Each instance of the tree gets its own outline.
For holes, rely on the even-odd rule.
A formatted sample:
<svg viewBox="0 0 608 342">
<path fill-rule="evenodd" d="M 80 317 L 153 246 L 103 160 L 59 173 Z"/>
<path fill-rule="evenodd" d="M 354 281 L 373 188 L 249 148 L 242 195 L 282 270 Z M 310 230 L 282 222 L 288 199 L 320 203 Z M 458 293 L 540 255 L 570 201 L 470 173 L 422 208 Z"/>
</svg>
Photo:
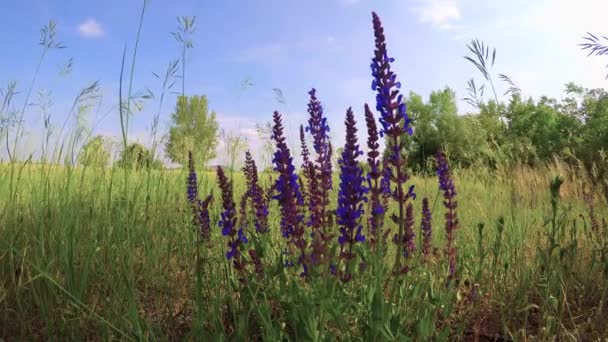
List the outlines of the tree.
<svg viewBox="0 0 608 342">
<path fill-rule="evenodd" d="M 149 168 L 156 169 L 160 169 L 163 167 L 162 162 L 153 158 L 152 152 L 139 143 L 131 143 L 126 149 L 122 151 L 119 159 L 117 162 L 118 167 L 129 168 L 142 169 Z"/>
<path fill-rule="evenodd" d="M 216 149 L 218 142 L 218 131 L 219 127 L 216 118 L 216 112 L 208 112 L 208 102 L 206 96 L 196 96 L 188 97 L 180 96 L 178 98 L 176 110 L 171 116 L 171 125 L 168 140 L 166 146 L 166 152 L 167 156 L 171 161 L 182 165 L 186 165 L 188 161 L 188 152 L 192 151 L 196 168 L 204 167 L 207 162 L 216 157 Z"/>
<path fill-rule="evenodd" d="M 103 167 L 107 166 L 110 156 L 110 152 L 106 149 L 105 142 L 103 136 L 97 136 L 87 142 L 82 148 L 78 156 L 78 162 L 82 165 L 86 167 Z"/>
<path fill-rule="evenodd" d="M 222 129 L 221 135 L 221 139 L 223 143 L 225 150 L 225 155 L 226 161 L 229 167 L 232 172 L 238 167 L 237 161 L 239 161 L 239 157 L 247 150 L 247 141 L 241 136 L 232 132 L 227 132 Z"/>
</svg>

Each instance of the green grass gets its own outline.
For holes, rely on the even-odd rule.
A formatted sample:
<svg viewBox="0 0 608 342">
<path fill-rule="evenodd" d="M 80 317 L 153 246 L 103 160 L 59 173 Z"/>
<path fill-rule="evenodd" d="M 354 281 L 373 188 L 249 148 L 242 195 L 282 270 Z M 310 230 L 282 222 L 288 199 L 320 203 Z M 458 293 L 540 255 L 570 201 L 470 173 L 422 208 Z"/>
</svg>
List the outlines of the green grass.
<svg viewBox="0 0 608 342">
<path fill-rule="evenodd" d="M 275 203 L 270 210 L 271 235 L 265 237 L 267 272 L 263 282 L 250 281 L 245 287 L 239 284 L 224 256 L 225 241 L 215 225 L 212 240 L 200 245 L 185 197 L 185 171 L 129 171 L 128 192 L 124 191 L 124 173 L 119 169 L 92 169 L 6 164 L 0 167 L 0 337 L 9 340 L 39 339 L 76 340 L 171 340 L 189 338 L 197 340 L 402 340 L 407 336 L 417 340 L 468 339 L 474 336 L 500 336 L 521 341 L 528 338 L 589 340 L 608 337 L 605 296 L 608 290 L 606 232 L 591 232 L 583 222 L 589 221 L 581 193 L 587 182 L 559 164 L 535 171 L 518 168 L 496 172 L 468 171 L 456 172 L 460 225 L 457 233 L 459 286 L 445 288 L 446 265 L 440 253 L 443 245 L 443 210 L 435 178 L 414 178 L 419 198 L 429 196 L 433 207 L 434 243 L 440 254 L 425 265 L 410 260 L 413 270 L 394 283 L 398 285 L 385 287 L 392 258 L 386 257 L 385 265 L 376 259 L 350 283 L 343 284 L 330 277 L 303 282 L 296 273 L 276 266 L 283 243 L 278 230 L 278 211 Z M 558 207 L 555 238 L 559 244 L 544 261 L 552 213 L 549 180 L 558 173 L 566 178 Z M 199 174 L 200 194 L 213 192 L 217 197 L 212 206 L 212 222 L 217 222 L 221 204 L 213 173 Z M 238 172 L 234 174 L 236 203 L 244 190 L 244 178 Z M 505 217 L 502 238 L 497 239 L 498 217 Z M 415 201 L 416 228 L 420 221 L 421 202 Z M 600 217 L 606 204 L 597 198 L 596 209 Z M 475 301 L 470 298 L 471 288 L 479 289 Z M 481 240 L 478 234 L 478 223 L 485 223 Z M 261 174 L 261 180 L 268 185 L 270 174 Z"/>
</svg>

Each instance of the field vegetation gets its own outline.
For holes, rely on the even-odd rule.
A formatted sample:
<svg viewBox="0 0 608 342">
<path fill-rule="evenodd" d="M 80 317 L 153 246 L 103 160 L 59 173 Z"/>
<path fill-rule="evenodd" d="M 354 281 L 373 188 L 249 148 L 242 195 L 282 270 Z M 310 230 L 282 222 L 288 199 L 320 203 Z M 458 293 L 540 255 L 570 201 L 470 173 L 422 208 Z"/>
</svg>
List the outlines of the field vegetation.
<svg viewBox="0 0 608 342">
<path fill-rule="evenodd" d="M 123 133 L 113 148 L 82 120 L 100 91 L 96 82 L 81 90 L 65 123 L 55 127 L 41 100 L 46 135 L 38 155 L 21 158 L 17 152 L 25 128 L 22 120 L 37 78 L 24 94 L 23 108 L 17 104 L 16 84 L 9 84 L 2 92 L 0 136 L 5 143 L 7 159 L 0 165 L 0 340 L 206 340 L 263 341 L 304 340 L 321 341 L 496 340 L 603 340 L 608 338 L 608 161 L 604 152 L 608 144 L 608 92 L 567 83 L 563 99 L 525 99 L 513 79 L 494 71 L 497 51 L 477 39 L 466 45 L 467 59 L 480 75 L 480 81 L 470 80 L 467 100 L 476 112 L 458 116 L 456 93 L 448 87 L 431 93 L 427 100 L 412 92 L 404 94 L 390 51 L 391 37 L 385 37 L 380 16 L 373 12 L 369 24 L 375 40 L 370 43 L 371 83 L 377 102 L 344 108 L 344 126 L 330 128 L 347 132 L 344 145 L 333 146 L 320 92 L 310 89 L 306 121 L 301 123 L 298 147 L 290 145 L 281 112 L 268 113 L 269 121 L 257 127 L 265 146 L 258 159 L 265 158 L 269 167 L 259 167 L 244 138 L 219 129 L 216 114 L 208 108 L 206 96 L 187 96 L 187 54 L 197 27 L 195 17 L 180 17 L 174 36 L 180 45 L 180 58 L 168 64 L 166 74 L 158 76 L 163 92 L 135 92 L 132 83 L 140 32 L 130 62 L 124 53 L 119 105 L 114 111 Z M 132 114 L 146 101 L 157 104 L 150 147 L 127 140 Z M 52 21 L 42 29 L 40 66 L 46 55 L 61 47 Z M 159 132 L 159 116 L 173 90 L 179 93 L 168 133 Z M 580 47 L 600 56 L 608 51 L 601 39 L 589 34 Z M 227 165 L 210 167 L 221 142 Z M 505 95 L 495 92 L 499 82 L 508 86 Z M 365 122 L 365 131 L 357 130 L 356 122 Z M 144 22 L 146 7 L 145 1 L 139 21 Z"/>
</svg>

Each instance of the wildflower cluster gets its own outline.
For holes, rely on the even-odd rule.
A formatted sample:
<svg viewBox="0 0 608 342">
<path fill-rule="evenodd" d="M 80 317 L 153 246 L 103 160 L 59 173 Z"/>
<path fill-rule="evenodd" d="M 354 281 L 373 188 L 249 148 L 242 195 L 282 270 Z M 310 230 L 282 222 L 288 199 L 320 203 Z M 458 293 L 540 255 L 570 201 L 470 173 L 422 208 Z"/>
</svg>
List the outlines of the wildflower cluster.
<svg viewBox="0 0 608 342">
<path fill-rule="evenodd" d="M 405 140 L 412 130 L 403 97 L 399 92 L 400 84 L 390 66 L 394 59 L 388 56 L 384 33 L 379 17 L 373 12 L 375 50 L 371 65 L 373 79 L 372 87 L 376 94 L 376 109 L 379 113 L 379 127 L 370 105 L 364 104 L 364 115 L 367 132 L 367 154 L 365 158 L 358 142 L 355 114 L 350 106 L 346 111 L 345 123 L 346 133 L 345 143 L 338 159 L 339 183 L 335 208 L 329 198 L 333 190 L 332 169 L 333 147 L 329 138 L 329 126 L 315 88 L 309 91 L 307 127 L 301 125 L 299 132 L 302 162 L 300 176 L 296 171 L 292 154 L 287 143 L 281 114 L 277 110 L 273 114 L 272 139 L 276 148 L 272 159 L 274 174 L 269 190 L 261 187 L 257 168 L 251 152 L 246 152 L 243 170 L 246 180 L 246 190 L 239 202 L 238 214 L 233 193 L 233 185 L 220 166 L 217 170 L 217 178 L 221 192 L 222 210 L 218 224 L 223 236 L 227 238 L 226 258 L 231 261 L 243 282 L 246 278 L 246 265 L 259 280 L 276 273 L 264 271 L 269 261 L 265 246 L 272 245 L 283 257 L 281 261 L 286 270 L 300 268 L 299 275 L 305 279 L 332 274 L 344 282 L 352 280 L 358 272 L 366 272 L 367 256 L 383 258 L 389 246 L 385 243 L 391 231 L 396 231 L 392 239 L 396 248 L 394 274 L 406 274 L 412 270 L 418 250 L 416 243 L 415 204 L 416 196 L 413 185 L 407 185 L 408 179 Z M 455 276 L 456 266 L 455 230 L 458 226 L 456 195 L 453 181 L 444 155 L 440 153 L 437 157 L 437 172 L 446 210 L 445 220 L 446 252 L 450 280 Z M 212 196 L 202 201 L 198 200 L 197 177 L 191 157 L 187 182 L 187 198 L 193 209 L 195 223 L 201 227 L 201 235 L 208 239 L 211 231 L 208 207 Z M 432 257 L 432 215 L 428 198 L 423 198 L 420 225 L 420 252 L 422 263 Z M 270 243 L 273 230 L 269 217 L 270 200 L 276 201 L 280 215 L 279 231 L 284 245 L 275 247 Z M 387 153 L 382 155 L 380 137 L 385 137 Z M 309 150 L 306 133 L 310 133 L 313 149 Z M 394 213 L 389 211 L 391 202 L 396 204 Z M 384 218 L 389 214 L 393 225 Z"/>
</svg>

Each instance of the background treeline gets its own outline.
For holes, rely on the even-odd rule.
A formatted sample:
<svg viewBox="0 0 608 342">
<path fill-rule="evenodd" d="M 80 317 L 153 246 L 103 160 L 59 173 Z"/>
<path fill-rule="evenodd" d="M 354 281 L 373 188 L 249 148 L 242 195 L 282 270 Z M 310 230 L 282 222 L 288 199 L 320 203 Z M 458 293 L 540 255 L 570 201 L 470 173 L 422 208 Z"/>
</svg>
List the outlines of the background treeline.
<svg viewBox="0 0 608 342">
<path fill-rule="evenodd" d="M 608 93 L 603 89 L 587 89 L 570 83 L 565 86 L 565 96 L 560 100 L 543 96 L 537 100 L 522 97 L 519 92 L 512 94 L 508 100 L 503 102 L 490 101 L 477 103 L 476 112 L 465 115 L 457 115 L 457 100 L 455 92 L 449 88 L 432 92 L 427 100 L 411 91 L 407 99 L 408 109 L 416 128 L 412 138 L 408 138 L 409 162 L 412 169 L 425 170 L 429 167 L 429 160 L 441 147 L 446 150 L 452 163 L 461 167 L 487 167 L 494 168 L 497 164 L 515 162 L 534 166 L 557 157 L 571 163 L 581 163 L 589 169 L 604 167 L 604 151 L 608 145 Z"/>
</svg>

